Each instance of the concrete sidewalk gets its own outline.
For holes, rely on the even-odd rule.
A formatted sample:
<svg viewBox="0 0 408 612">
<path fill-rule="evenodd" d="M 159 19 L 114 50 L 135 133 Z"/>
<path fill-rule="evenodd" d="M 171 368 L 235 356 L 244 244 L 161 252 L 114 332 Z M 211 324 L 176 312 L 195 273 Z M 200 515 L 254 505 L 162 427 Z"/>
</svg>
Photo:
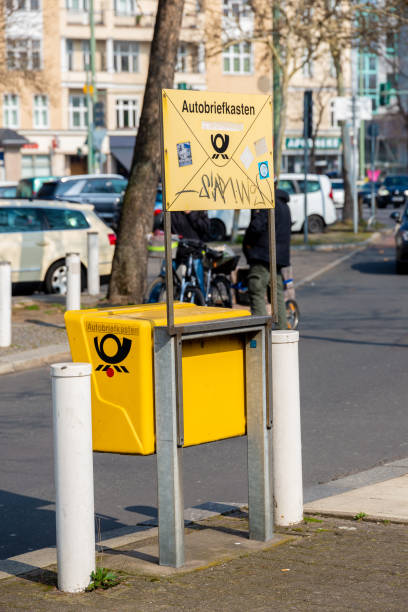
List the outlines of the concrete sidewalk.
<svg viewBox="0 0 408 612">
<path fill-rule="evenodd" d="M 237 509 L 224 515 L 209 511 L 206 516 L 187 524 L 185 537 L 186 565 L 181 569 L 158 566 L 157 528 L 124 534 L 113 532 L 98 545 L 97 566 L 112 569 L 121 577 L 121 583 L 112 589 L 73 595 L 59 593 L 56 587 L 55 549 L 45 549 L 0 562 L 0 610 L 77 610 L 90 609 L 128 611 L 182 610 L 223 611 L 261 610 L 342 611 L 346 610 L 371 611 L 406 610 L 408 531 L 408 459 L 403 462 L 407 473 L 399 477 L 305 504 L 305 518 L 302 523 L 286 528 L 278 528 L 273 539 L 265 544 L 247 539 L 248 525 L 246 508 Z"/>
</svg>

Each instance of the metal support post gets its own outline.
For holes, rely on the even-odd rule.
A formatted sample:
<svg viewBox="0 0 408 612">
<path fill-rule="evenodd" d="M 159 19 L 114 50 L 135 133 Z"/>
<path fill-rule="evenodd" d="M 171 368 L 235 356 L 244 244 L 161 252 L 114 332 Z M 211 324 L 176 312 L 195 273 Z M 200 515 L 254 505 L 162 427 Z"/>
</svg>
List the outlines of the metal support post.
<svg viewBox="0 0 408 612">
<path fill-rule="evenodd" d="M 273 537 L 273 500 L 271 470 L 271 440 L 272 436 L 271 429 L 267 428 L 266 383 L 265 368 L 266 342 L 270 342 L 270 337 L 265 328 L 255 333 L 247 334 L 245 344 L 246 387 L 247 425 L 248 451 L 248 497 L 249 519 L 249 537 L 254 540 L 267 541 Z"/>
<path fill-rule="evenodd" d="M 11 297 L 12 293 L 11 272 L 11 263 L 7 261 L 0 261 L 0 347 L 8 347 L 11 343 L 12 329 L 11 322 L 12 302 Z"/>
<path fill-rule="evenodd" d="M 182 438 L 178 425 L 179 420 L 177 414 L 177 376 L 181 377 L 180 367 L 181 359 L 179 359 L 178 371 L 176 371 L 177 355 L 177 336 L 169 336 L 166 328 L 155 328 L 154 333 L 155 408 L 156 432 L 157 479 L 158 487 L 159 559 L 160 565 L 179 567 L 184 564 L 184 507 L 182 477 L 182 448 L 177 445 L 178 438 Z"/>
<path fill-rule="evenodd" d="M 285 526 L 300 522 L 303 518 L 303 499 L 300 408 L 298 350 L 299 332 L 294 330 L 274 330 L 272 336 L 273 374 L 272 372 L 273 390 L 273 476 L 275 511 L 275 525 Z"/>
<path fill-rule="evenodd" d="M 88 295 L 98 295 L 100 292 L 99 261 L 99 236 L 98 232 L 87 232 L 87 250 L 88 256 L 87 279 Z"/>
<path fill-rule="evenodd" d="M 81 268 L 80 257 L 78 253 L 68 253 L 66 256 L 67 278 L 66 310 L 80 310 L 81 282 Z"/>
<path fill-rule="evenodd" d="M 95 543 L 92 434 L 90 377 L 92 368 L 90 363 L 61 363 L 51 365 L 54 436 L 55 483 L 56 491 L 56 528 L 57 542 L 58 588 L 62 591 L 73 593 L 83 591 L 89 585 L 91 572 L 95 570 Z"/>
</svg>

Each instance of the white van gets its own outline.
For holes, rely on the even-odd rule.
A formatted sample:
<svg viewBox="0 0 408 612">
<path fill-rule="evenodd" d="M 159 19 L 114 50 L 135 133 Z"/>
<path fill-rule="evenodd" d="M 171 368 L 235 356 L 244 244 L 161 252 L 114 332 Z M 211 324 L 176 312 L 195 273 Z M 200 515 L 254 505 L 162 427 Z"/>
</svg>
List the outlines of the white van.
<svg viewBox="0 0 408 612">
<path fill-rule="evenodd" d="M 326 226 L 333 224 L 336 220 L 336 211 L 334 203 L 330 179 L 324 175 L 307 174 L 307 183 L 308 229 L 309 233 L 317 233 L 323 231 Z M 277 187 L 284 190 L 290 195 L 289 205 L 291 213 L 293 232 L 303 231 L 305 217 L 304 212 L 304 174 L 281 174 Z M 224 240 L 226 236 L 231 235 L 234 210 L 215 210 L 208 212 L 211 222 L 212 231 L 214 240 Z M 245 230 L 250 222 L 250 210 L 240 210 L 238 230 Z"/>
</svg>

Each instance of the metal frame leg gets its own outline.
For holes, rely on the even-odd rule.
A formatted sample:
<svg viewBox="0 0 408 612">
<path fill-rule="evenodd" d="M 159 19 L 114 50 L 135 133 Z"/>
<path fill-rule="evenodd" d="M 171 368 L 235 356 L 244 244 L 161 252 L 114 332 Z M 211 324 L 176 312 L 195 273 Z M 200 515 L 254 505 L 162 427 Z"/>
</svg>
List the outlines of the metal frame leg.
<svg viewBox="0 0 408 612">
<path fill-rule="evenodd" d="M 247 334 L 245 350 L 246 376 L 247 435 L 248 447 L 248 496 L 249 518 L 249 538 L 260 541 L 269 541 L 273 536 L 273 506 L 271 446 L 272 442 L 272 430 L 267 428 L 266 365 L 266 342 L 270 342 L 270 337 L 265 328 L 253 334 Z"/>
<path fill-rule="evenodd" d="M 176 337 L 168 335 L 167 330 L 163 328 L 155 328 L 154 333 L 155 408 L 158 497 L 159 537 L 159 564 L 175 567 L 181 567 L 184 563 L 184 508 L 182 474 L 182 449 L 177 446 L 178 427 L 177 418 L 177 408 Z"/>
</svg>

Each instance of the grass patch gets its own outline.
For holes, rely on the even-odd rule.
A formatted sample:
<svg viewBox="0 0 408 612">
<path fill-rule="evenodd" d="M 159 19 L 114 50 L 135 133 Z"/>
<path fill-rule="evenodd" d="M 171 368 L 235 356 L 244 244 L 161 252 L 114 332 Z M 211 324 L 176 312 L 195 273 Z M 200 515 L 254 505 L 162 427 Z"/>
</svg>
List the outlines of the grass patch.
<svg viewBox="0 0 408 612">
<path fill-rule="evenodd" d="M 313 246 L 332 244 L 350 244 L 362 242 L 368 239 L 373 234 L 375 230 L 368 230 L 361 226 L 359 227 L 359 231 L 356 233 L 353 232 L 353 228 L 341 222 L 335 224 L 322 233 L 318 234 L 308 234 L 308 245 Z M 304 234 L 293 234 L 291 238 L 291 243 L 293 246 L 304 245 Z"/>
<path fill-rule="evenodd" d="M 24 308 L 26 310 L 33 311 L 37 311 L 41 308 L 36 304 L 31 304 L 33 305 L 25 305 Z"/>
<path fill-rule="evenodd" d="M 358 512 L 353 518 L 353 520 L 359 521 L 364 519 L 368 515 L 364 512 Z"/>
<path fill-rule="evenodd" d="M 120 581 L 120 577 L 112 571 L 105 568 L 98 568 L 91 573 L 91 581 L 86 590 L 88 592 L 96 590 L 100 588 L 105 590 L 112 587 L 116 586 Z"/>
<path fill-rule="evenodd" d="M 322 519 L 318 519 L 314 517 L 308 516 L 304 516 L 303 521 L 306 523 L 322 523 L 323 521 Z"/>
</svg>

